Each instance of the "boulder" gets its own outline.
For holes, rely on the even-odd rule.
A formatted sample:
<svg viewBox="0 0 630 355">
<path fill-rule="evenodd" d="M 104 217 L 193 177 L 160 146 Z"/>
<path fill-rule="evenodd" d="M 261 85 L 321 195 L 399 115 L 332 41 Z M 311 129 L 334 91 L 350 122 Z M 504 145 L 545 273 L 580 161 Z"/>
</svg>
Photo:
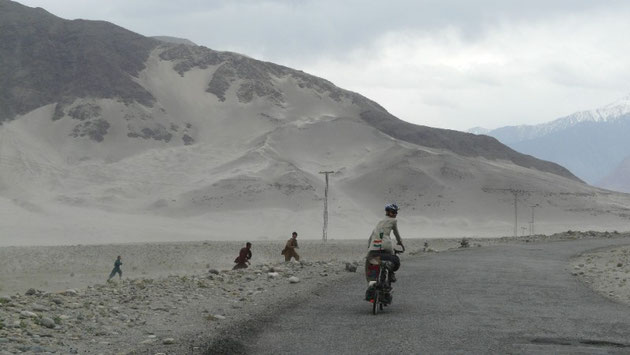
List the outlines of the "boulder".
<svg viewBox="0 0 630 355">
<path fill-rule="evenodd" d="M 299 281 L 301 280 L 297 277 L 293 276 L 289 278 L 288 281 L 293 284 L 301 282 Z"/>
</svg>

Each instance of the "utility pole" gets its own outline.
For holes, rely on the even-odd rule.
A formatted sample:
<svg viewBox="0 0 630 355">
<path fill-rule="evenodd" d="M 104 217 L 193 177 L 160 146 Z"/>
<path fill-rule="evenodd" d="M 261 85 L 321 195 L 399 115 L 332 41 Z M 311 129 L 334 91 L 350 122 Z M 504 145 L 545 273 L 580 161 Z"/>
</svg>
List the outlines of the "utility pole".
<svg viewBox="0 0 630 355">
<path fill-rule="evenodd" d="M 514 237 L 517 237 L 517 229 L 518 221 L 517 208 L 518 196 L 518 192 L 514 190 L 510 191 L 513 193 L 514 197 Z"/>
<path fill-rule="evenodd" d="M 533 205 L 529 207 L 531 208 L 531 213 L 530 230 L 530 237 L 534 235 L 534 225 L 535 221 L 534 214 L 534 209 L 539 206 L 537 205 Z"/>
<path fill-rule="evenodd" d="M 328 219 L 328 202 L 329 180 L 329 174 L 331 174 L 335 172 L 333 171 L 323 171 L 318 173 L 326 175 L 325 176 L 325 191 L 323 219 L 323 234 L 322 241 L 325 242 L 327 241 Z"/>
<path fill-rule="evenodd" d="M 526 195 L 534 191 L 528 191 L 519 189 L 509 188 L 492 188 L 486 187 L 481 189 L 485 192 L 503 192 L 501 193 L 508 192 L 513 194 L 514 200 L 514 237 L 518 237 L 518 195 Z"/>
</svg>

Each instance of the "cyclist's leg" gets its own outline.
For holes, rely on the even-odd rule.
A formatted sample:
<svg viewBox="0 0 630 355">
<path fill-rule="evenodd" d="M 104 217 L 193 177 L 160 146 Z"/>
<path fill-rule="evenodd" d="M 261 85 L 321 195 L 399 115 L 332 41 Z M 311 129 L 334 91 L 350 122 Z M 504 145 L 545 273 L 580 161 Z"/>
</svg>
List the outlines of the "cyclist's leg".
<svg viewBox="0 0 630 355">
<path fill-rule="evenodd" d="M 392 271 L 396 271 L 399 269 L 400 265 L 400 259 L 397 255 L 391 254 L 381 254 L 381 259 L 392 263 Z"/>
</svg>

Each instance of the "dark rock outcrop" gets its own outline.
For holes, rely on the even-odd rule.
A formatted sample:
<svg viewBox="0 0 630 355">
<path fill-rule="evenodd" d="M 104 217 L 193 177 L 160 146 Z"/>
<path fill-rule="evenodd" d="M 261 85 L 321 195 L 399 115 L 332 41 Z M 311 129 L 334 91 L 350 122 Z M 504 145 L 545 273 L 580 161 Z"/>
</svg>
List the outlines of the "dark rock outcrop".
<svg viewBox="0 0 630 355">
<path fill-rule="evenodd" d="M 132 80 L 144 67 L 150 51 L 162 42 L 147 38 L 107 22 L 80 20 L 69 21 L 57 17 L 40 8 L 33 9 L 9 0 L 0 0 L 0 75 L 0 123 L 47 104 L 58 103 L 56 116 L 62 114 L 64 106 L 79 97 L 113 98 L 128 102 L 136 101 L 149 106 L 155 100 L 150 93 Z"/>
</svg>

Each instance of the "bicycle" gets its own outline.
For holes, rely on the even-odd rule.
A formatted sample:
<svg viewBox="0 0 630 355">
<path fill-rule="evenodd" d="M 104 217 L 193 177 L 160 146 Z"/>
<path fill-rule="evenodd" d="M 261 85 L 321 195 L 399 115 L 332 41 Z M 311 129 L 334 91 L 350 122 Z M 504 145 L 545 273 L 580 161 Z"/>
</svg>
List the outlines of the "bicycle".
<svg viewBox="0 0 630 355">
<path fill-rule="evenodd" d="M 378 275 L 376 281 L 371 281 L 368 287 L 373 287 L 373 298 L 369 300 L 372 304 L 372 313 L 375 315 L 385 307 L 391 304 L 393 299 L 392 292 L 391 281 L 390 281 L 393 264 L 392 262 L 379 259 L 378 268 Z M 400 254 L 404 252 L 404 248 L 403 250 L 394 250 L 394 254 Z"/>
</svg>

